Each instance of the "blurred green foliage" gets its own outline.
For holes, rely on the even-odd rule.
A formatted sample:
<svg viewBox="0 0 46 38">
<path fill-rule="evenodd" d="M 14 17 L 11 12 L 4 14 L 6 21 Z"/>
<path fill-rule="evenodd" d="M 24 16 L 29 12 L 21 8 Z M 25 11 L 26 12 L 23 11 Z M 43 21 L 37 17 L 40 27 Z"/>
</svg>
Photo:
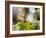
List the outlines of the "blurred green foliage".
<svg viewBox="0 0 46 38">
<path fill-rule="evenodd" d="M 35 14 L 34 18 L 37 20 L 40 20 L 40 9 L 39 8 L 35 8 L 36 11 Z"/>
<path fill-rule="evenodd" d="M 34 19 L 37 19 L 32 22 L 27 21 L 25 22 L 18 22 L 18 20 L 16 20 L 16 16 L 13 16 L 13 30 L 35 30 L 40 29 L 39 23 L 40 25 L 39 20 L 40 22 L 40 10 L 39 12 L 40 9 L 39 8 L 35 8 L 36 12 L 35 11 Z M 28 14 L 28 11 L 25 12 Z M 36 21 L 38 22 L 33 22 Z M 27 10 L 27 9 L 26 8 L 26 10 Z"/>
<path fill-rule="evenodd" d="M 34 23 L 32 23 L 28 21 L 28 22 L 23 23 L 25 22 L 18 22 L 15 26 L 14 24 L 14 29 L 12 30 L 34 30 L 41 29 L 39 27 L 39 23 L 38 22 Z"/>
<path fill-rule="evenodd" d="M 31 25 L 33 24 L 29 22 L 29 21 L 27 22 L 26 22 L 24 26 L 25 26 L 24 30 L 28 30 L 32 29 Z"/>
</svg>

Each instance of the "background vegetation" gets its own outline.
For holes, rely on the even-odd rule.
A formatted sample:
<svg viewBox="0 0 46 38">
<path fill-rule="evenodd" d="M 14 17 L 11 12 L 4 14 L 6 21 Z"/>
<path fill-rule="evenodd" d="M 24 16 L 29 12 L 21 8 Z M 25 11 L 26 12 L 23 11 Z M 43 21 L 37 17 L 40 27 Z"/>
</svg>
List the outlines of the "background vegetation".
<svg viewBox="0 0 46 38">
<path fill-rule="evenodd" d="M 19 8 L 20 10 L 18 10 L 18 8 L 15 8 L 15 7 L 13 8 L 13 29 L 15 32 L 16 30 L 37 30 L 40 29 L 40 9 L 39 8 L 33 8 L 35 10 L 35 13 L 33 13 L 34 15 L 32 17 L 34 16 L 34 19 L 33 22 L 30 22 L 30 21 L 26 21 L 26 17 L 29 14 L 29 8 Z M 20 18 L 18 18 L 20 16 Z M 21 10 L 21 9 L 23 9 Z M 18 14 L 17 14 L 18 13 Z M 19 14 L 20 13 L 20 14 Z M 32 13 L 31 14 L 32 14 Z M 23 19 L 23 20 L 22 20 Z"/>
</svg>

